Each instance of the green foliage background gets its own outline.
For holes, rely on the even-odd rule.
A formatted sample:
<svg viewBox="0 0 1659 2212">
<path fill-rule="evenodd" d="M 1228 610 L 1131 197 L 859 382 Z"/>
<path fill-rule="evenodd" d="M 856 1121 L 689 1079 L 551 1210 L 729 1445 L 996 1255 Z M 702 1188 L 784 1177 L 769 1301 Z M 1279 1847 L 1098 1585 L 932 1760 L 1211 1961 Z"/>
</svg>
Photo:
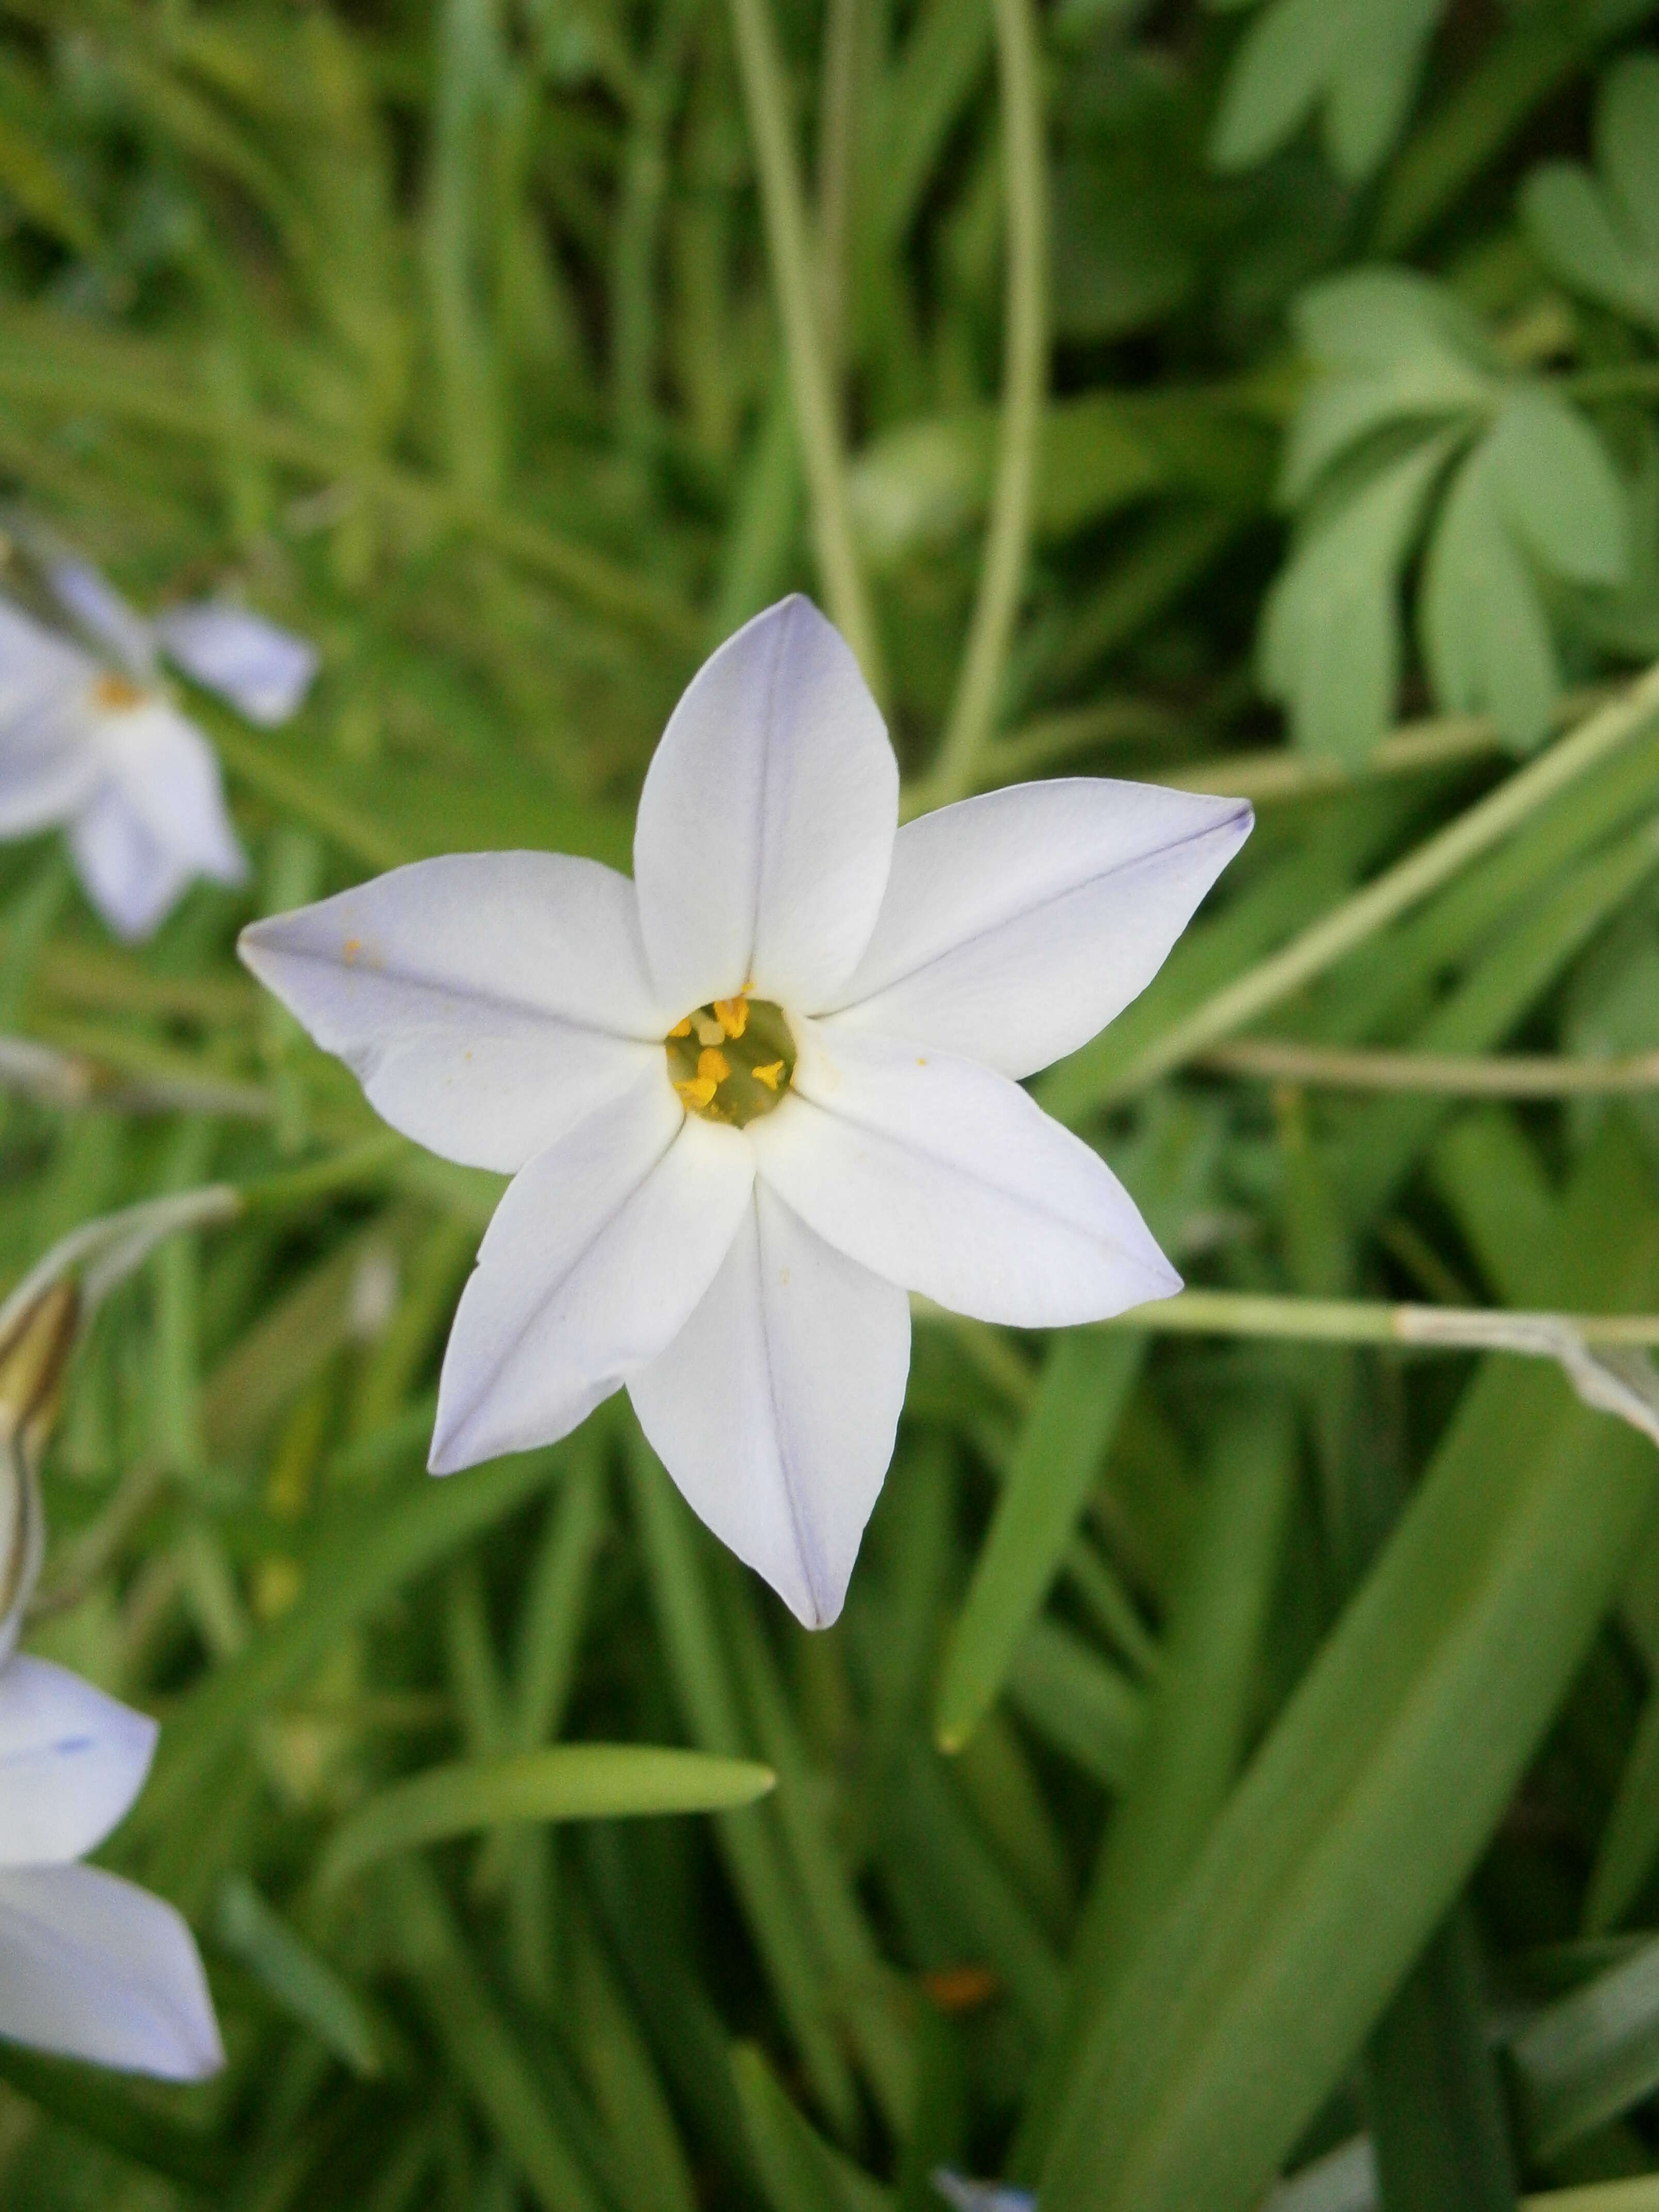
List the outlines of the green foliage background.
<svg viewBox="0 0 1659 2212">
<path fill-rule="evenodd" d="M 246 896 L 199 887 L 144 951 L 113 947 L 49 838 L 0 851 L 0 1028 L 61 1053 L 76 1103 L 22 1084 L 0 1103 L 0 1273 L 100 1211 L 218 1179 L 247 1193 L 238 1222 L 170 1242 L 106 1306 L 76 1367 L 46 1480 L 54 1540 L 30 1641 L 164 1719 L 152 1783 L 106 1855 L 190 1914 L 209 1960 L 231 2063 L 213 2085 L 166 2094 L 0 2045 L 0 2191 L 15 2209 L 923 2212 L 936 2165 L 1041 2185 L 1043 2212 L 1248 2212 L 1288 2172 L 1280 2211 L 1497 2212 L 1537 2191 L 1570 2212 L 1659 2208 L 1659 1461 L 1645 1437 L 1578 1401 L 1553 1362 L 1381 1346 L 1393 1303 L 1650 1315 L 1659 1310 L 1659 690 L 1636 673 L 1659 652 L 1659 67 L 1651 0 L 0 0 L 0 467 L 16 505 L 98 558 L 142 605 L 226 582 L 320 644 L 324 674 L 294 725 L 258 737 L 198 695 L 256 869 Z M 422 1471 L 446 1323 L 499 1186 L 395 1139 L 233 962 L 236 927 L 423 853 L 536 842 L 626 864 L 633 795 L 668 708 L 707 647 L 791 587 L 817 593 L 882 684 L 915 805 L 1058 769 L 1143 775 L 1255 797 L 1259 830 L 1153 988 L 1037 1095 L 1110 1157 L 1209 1306 L 1206 1328 L 1030 1339 L 925 1318 L 897 1455 L 838 1627 L 811 1638 L 692 1522 L 617 1401 L 562 1447 L 432 1484 Z"/>
</svg>

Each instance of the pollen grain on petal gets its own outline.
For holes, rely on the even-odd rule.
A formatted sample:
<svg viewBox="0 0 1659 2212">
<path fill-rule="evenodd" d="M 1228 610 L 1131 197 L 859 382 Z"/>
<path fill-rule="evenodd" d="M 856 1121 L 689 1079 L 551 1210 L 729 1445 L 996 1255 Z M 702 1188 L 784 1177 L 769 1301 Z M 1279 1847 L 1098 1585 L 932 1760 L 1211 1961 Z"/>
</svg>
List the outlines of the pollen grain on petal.
<svg viewBox="0 0 1659 2212">
<path fill-rule="evenodd" d="M 143 705 L 148 696 L 143 688 L 123 675 L 111 673 L 100 676 L 93 686 L 94 704 L 101 711 L 112 713 L 129 712 Z"/>
</svg>

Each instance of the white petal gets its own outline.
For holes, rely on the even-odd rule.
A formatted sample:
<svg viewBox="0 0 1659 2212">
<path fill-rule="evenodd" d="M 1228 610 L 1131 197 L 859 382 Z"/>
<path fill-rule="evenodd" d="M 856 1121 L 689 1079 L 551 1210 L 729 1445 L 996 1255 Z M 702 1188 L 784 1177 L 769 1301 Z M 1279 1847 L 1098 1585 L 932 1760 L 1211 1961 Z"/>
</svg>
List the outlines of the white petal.
<svg viewBox="0 0 1659 2212">
<path fill-rule="evenodd" d="M 733 1237 L 753 1183 L 753 1154 L 743 1133 L 684 1114 L 662 1065 L 624 1098 L 596 1112 L 529 1163 L 509 1187 L 494 1216 L 458 1310 L 442 1366 L 430 1466 L 438 1474 L 557 1439 L 664 1347 L 684 1325 L 716 1272 Z"/>
<path fill-rule="evenodd" d="M 670 720 L 644 782 L 635 836 L 635 866 L 647 952 L 662 997 L 676 1017 L 712 999 L 738 994 L 750 979 L 761 995 L 811 1012 L 852 972 L 876 919 L 890 864 L 897 807 L 897 766 L 883 722 L 848 645 L 810 603 L 797 595 L 762 613 L 720 647 L 694 678 Z"/>
<path fill-rule="evenodd" d="M 78 559 L 66 559 L 50 565 L 46 579 L 61 605 L 102 647 L 131 675 L 143 678 L 152 673 L 155 661 L 155 640 L 151 628 L 93 566 Z"/>
<path fill-rule="evenodd" d="M 247 863 L 227 815 L 216 756 L 204 734 L 166 700 L 152 696 L 134 709 L 100 715 L 96 735 L 108 786 L 117 791 L 156 843 L 194 874 L 233 885 L 246 880 Z"/>
<path fill-rule="evenodd" d="M 667 1349 L 629 1382 L 629 1394 L 647 1437 L 692 1508 L 716 1534 L 771 1584 L 806 1627 L 825 1627 L 839 1615 L 860 1541 L 890 1460 L 909 1364 L 910 1325 L 906 1292 L 829 1246 L 769 1189 L 757 1183 L 735 1241 L 700 1304 Z"/>
<path fill-rule="evenodd" d="M 88 703 L 99 673 L 94 663 L 0 598 L 0 837 L 24 836 L 66 819 L 86 799 L 97 779 L 98 764 L 88 738 Z"/>
<path fill-rule="evenodd" d="M 308 641 L 228 601 L 209 600 L 164 610 L 155 623 L 155 635 L 172 660 L 198 682 L 223 696 L 252 722 L 275 727 L 298 710 L 316 674 L 319 657 Z"/>
<path fill-rule="evenodd" d="M 69 835 L 73 860 L 88 898 L 118 935 L 131 941 L 149 937 L 187 889 L 194 872 L 178 855 L 159 843 L 118 788 L 106 784 L 75 817 Z"/>
<path fill-rule="evenodd" d="M 780 1109 L 750 1126 L 758 1173 L 826 1241 L 874 1271 L 952 1310 L 1012 1326 L 1053 1327 L 1104 1317 L 1176 1291 L 1181 1285 L 1120 1182 L 1095 1152 L 1046 1115 L 1011 1080 L 975 1063 L 908 1042 L 823 1024 L 798 1023 L 794 1092 Z"/>
<path fill-rule="evenodd" d="M 92 1850 L 120 1820 L 137 1794 L 150 1763 L 158 1731 L 155 1721 L 112 1698 L 68 1670 L 38 1658 L 19 1655 L 0 1670 L 0 1868 L 63 1863 Z"/>
<path fill-rule="evenodd" d="M 450 855 L 405 866 L 328 900 L 250 927 L 240 940 L 246 963 L 296 1015 L 320 1045 L 352 1066 L 374 1106 L 393 1127 L 437 1152 L 467 1164 L 511 1173 L 595 1109 L 633 1088 L 651 1068 L 667 1073 L 662 1040 L 673 1018 L 657 1004 L 646 970 L 633 888 L 626 878 L 589 860 L 536 852 Z"/>
<path fill-rule="evenodd" d="M 1252 814 L 1247 803 L 1117 781 L 1071 778 L 1006 788 L 938 811 L 900 829 L 882 911 L 858 968 L 837 996 L 848 1022 L 957 1052 L 1020 1078 L 1076 1049 L 1118 1014 L 1152 980 L 1208 887 L 1250 831 Z"/>
<path fill-rule="evenodd" d="M 113 1875 L 89 1866 L 70 1866 L 0 1869 L 0 2036 L 52 2052 L 170 2080 L 198 2080 L 219 2069 L 224 2058 L 201 1964 L 190 1929 L 171 1905 Z"/>
</svg>

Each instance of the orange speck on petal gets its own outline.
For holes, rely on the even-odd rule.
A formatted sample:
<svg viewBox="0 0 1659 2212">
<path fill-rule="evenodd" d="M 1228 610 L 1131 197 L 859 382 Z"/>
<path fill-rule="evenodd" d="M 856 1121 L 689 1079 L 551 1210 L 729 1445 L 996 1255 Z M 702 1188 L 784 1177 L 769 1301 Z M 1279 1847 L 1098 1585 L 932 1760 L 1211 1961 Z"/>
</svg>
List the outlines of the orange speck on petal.
<svg viewBox="0 0 1659 2212">
<path fill-rule="evenodd" d="M 93 687 L 93 696 L 95 705 L 103 711 L 114 712 L 129 711 L 143 704 L 147 696 L 143 689 L 128 678 L 117 674 L 106 674 L 99 678 Z"/>
</svg>

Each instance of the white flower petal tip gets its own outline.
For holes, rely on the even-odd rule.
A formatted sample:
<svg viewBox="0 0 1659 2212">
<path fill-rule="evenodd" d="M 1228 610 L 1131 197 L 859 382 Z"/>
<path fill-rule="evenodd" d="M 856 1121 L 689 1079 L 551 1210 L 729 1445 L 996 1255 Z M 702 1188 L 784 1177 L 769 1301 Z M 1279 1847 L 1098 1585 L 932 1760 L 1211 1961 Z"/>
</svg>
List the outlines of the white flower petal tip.
<svg viewBox="0 0 1659 2212">
<path fill-rule="evenodd" d="M 185 2081 L 204 2079 L 222 2069 L 225 2059 L 200 1958 L 188 1926 L 172 1905 L 119 1878 L 93 1867 L 66 1865 L 0 1869 L 0 2036 L 60 2055 L 166 2080 Z"/>
<path fill-rule="evenodd" d="M 276 727 L 298 711 L 317 674 L 320 658 L 313 645 L 252 612 L 229 601 L 211 599 L 164 610 L 154 624 L 155 636 L 171 660 L 200 684 L 224 697 L 248 720 L 264 727 Z"/>
<path fill-rule="evenodd" d="M 1206 892 L 1249 834 L 1254 817 L 1247 802 L 1103 779 L 1066 779 L 1004 788 L 920 817 L 899 830 L 885 896 L 869 945 L 835 1001 L 845 1023 L 929 1043 L 1022 1078 L 1079 1048 L 1115 1017 L 1152 980 Z"/>
<path fill-rule="evenodd" d="M 665 1347 L 685 1324 L 725 1258 L 749 1199 L 754 1176 L 753 1152 L 744 1133 L 684 1114 L 660 1060 L 623 1101 L 594 1113 L 531 1161 L 510 1184 L 490 1224 L 458 1311 L 443 1362 L 429 1469 L 444 1474 L 497 1455 L 555 1442 Z"/>
<path fill-rule="evenodd" d="M 1000 2184 L 972 2180 L 949 2169 L 938 2168 L 929 2177 L 932 2186 L 939 2197 L 956 2212 L 1038 2212 L 1036 2195 Z"/>
<path fill-rule="evenodd" d="M 393 1127 L 451 1159 L 510 1174 L 592 1112 L 664 1068 L 661 1038 L 674 1018 L 658 1004 L 646 969 L 632 884 L 596 862 L 540 852 L 454 855 L 415 863 L 324 902 L 250 926 L 238 942 L 242 960 L 322 1045 L 352 1066 L 371 1102 Z"/>
<path fill-rule="evenodd" d="M 1175 1293 L 1182 1285 L 1122 1186 L 1096 1152 L 1048 1116 L 1008 1078 L 967 1060 L 832 1023 L 799 1024 L 795 1093 L 782 1109 L 752 1127 L 758 1176 L 827 1242 L 877 1273 L 953 1310 L 1003 1324 L 1047 1328 L 1104 1318 Z"/>
<path fill-rule="evenodd" d="M 58 601 L 85 634 L 132 676 L 143 680 L 153 672 L 155 655 L 153 629 L 91 564 L 72 557 L 49 562 L 46 571 L 47 583 Z"/>
<path fill-rule="evenodd" d="M 830 1247 L 769 1190 L 758 1184 L 723 1264 L 690 1319 L 665 1350 L 628 1384 L 644 1434 L 695 1511 L 737 1555 L 766 1579 L 806 1628 L 824 1628 L 839 1617 L 864 1528 L 885 1477 L 904 1395 L 911 1350 L 906 1293 Z"/>
<path fill-rule="evenodd" d="M 898 767 L 880 714 L 846 642 L 810 602 L 797 595 L 759 615 L 719 648 L 693 679 L 667 725 L 644 782 L 635 835 L 635 877 L 647 954 L 662 999 L 678 1013 L 753 986 L 763 997 L 810 1010 L 825 1002 L 852 971 L 871 934 L 886 884 L 897 817 Z"/>
<path fill-rule="evenodd" d="M 37 1658 L 20 1655 L 0 1670 L 0 1868 L 62 1863 L 95 1849 L 125 1813 L 142 1788 L 159 1732 L 154 1720 L 110 1698 L 68 1670 Z"/>
</svg>

